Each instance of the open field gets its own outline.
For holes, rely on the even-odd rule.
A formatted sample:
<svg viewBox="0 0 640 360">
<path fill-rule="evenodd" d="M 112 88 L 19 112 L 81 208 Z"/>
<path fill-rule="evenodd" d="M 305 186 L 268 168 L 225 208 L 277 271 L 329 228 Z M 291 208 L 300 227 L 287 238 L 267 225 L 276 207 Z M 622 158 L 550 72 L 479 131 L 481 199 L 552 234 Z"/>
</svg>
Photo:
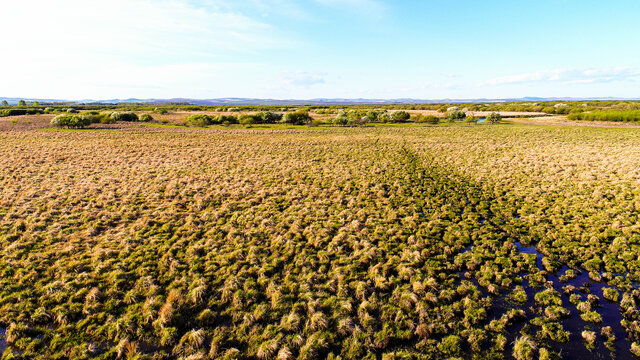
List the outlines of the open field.
<svg viewBox="0 0 640 360">
<path fill-rule="evenodd" d="M 41 131 L 28 127 L 0 132 L 0 328 L 4 358 L 67 359 L 103 358 L 170 359 L 279 359 L 512 358 L 631 358 L 640 343 L 640 224 L 640 130 L 510 125 L 467 125 L 345 128 L 199 129 L 131 123 L 101 124 L 102 130 Z"/>
</svg>

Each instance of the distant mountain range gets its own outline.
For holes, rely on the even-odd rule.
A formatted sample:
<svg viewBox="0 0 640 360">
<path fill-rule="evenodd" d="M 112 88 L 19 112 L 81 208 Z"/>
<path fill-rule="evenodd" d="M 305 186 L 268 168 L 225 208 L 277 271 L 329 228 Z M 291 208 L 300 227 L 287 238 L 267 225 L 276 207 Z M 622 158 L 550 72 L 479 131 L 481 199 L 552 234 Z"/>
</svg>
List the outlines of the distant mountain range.
<svg viewBox="0 0 640 360">
<path fill-rule="evenodd" d="M 68 103 L 83 104 L 94 103 L 107 104 L 130 103 L 186 103 L 196 105 L 275 105 L 352 105 L 375 104 L 418 104 L 451 103 L 506 102 L 533 102 L 556 101 L 578 101 L 601 100 L 640 100 L 640 98 L 625 98 L 603 97 L 584 98 L 562 97 L 551 97 L 547 98 L 539 97 L 508 98 L 500 99 L 489 99 L 485 98 L 473 99 L 415 99 L 409 98 L 387 99 L 372 99 L 358 98 L 354 99 L 338 98 L 328 98 L 302 99 L 298 100 L 294 99 L 271 99 L 249 98 L 232 98 L 200 99 L 182 98 L 160 99 L 140 99 L 136 98 L 122 99 L 92 100 L 93 99 L 73 100 L 0 97 L 0 101 L 6 100 L 9 104 L 17 104 L 20 99 L 30 102 L 37 101 L 44 103 Z"/>
</svg>

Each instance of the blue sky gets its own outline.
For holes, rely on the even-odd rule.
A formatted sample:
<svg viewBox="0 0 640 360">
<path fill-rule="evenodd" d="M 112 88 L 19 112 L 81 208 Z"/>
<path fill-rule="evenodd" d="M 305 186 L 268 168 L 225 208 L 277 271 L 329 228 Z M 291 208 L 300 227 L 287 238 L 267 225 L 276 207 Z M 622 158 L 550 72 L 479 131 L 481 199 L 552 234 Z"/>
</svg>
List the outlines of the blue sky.
<svg viewBox="0 0 640 360">
<path fill-rule="evenodd" d="M 450 0 L 397 1 L 375 0 L 92 0 L 13 0 L 3 6 L 3 20 L 0 25 L 4 43 L 0 55 L 3 79 L 0 83 L 0 96 L 73 99 L 148 98 L 189 97 L 193 98 L 246 97 L 297 99 L 322 97 L 333 98 L 496 98 L 529 96 L 620 97 L 640 97 L 639 1 L 633 0 L 602 1 L 580 0 L 492 1 Z"/>
</svg>

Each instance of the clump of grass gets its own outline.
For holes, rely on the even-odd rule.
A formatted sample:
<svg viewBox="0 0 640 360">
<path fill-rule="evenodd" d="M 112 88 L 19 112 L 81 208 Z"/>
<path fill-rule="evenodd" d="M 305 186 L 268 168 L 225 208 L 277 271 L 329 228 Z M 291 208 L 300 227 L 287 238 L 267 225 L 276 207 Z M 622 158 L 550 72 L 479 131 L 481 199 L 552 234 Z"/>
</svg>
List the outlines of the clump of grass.
<svg viewBox="0 0 640 360">
<path fill-rule="evenodd" d="M 602 316 L 598 313 L 594 311 L 586 311 L 581 314 L 581 319 L 586 322 L 595 324 L 599 324 L 602 323 Z"/>
<path fill-rule="evenodd" d="M 518 304 L 524 304 L 526 303 L 528 298 L 523 286 L 516 286 L 514 290 L 507 296 L 507 299 L 512 302 Z"/>
<path fill-rule="evenodd" d="M 603 297 L 607 300 L 617 303 L 620 299 L 620 295 L 618 291 L 616 289 L 612 288 L 603 288 Z"/>
<path fill-rule="evenodd" d="M 581 335 L 588 350 L 593 350 L 595 347 L 596 333 L 592 331 L 584 330 Z"/>
<path fill-rule="evenodd" d="M 536 342 L 527 335 L 523 335 L 523 336 L 515 340 L 512 355 L 517 360 L 530 360 L 534 359 L 536 353 L 537 347 Z"/>
</svg>

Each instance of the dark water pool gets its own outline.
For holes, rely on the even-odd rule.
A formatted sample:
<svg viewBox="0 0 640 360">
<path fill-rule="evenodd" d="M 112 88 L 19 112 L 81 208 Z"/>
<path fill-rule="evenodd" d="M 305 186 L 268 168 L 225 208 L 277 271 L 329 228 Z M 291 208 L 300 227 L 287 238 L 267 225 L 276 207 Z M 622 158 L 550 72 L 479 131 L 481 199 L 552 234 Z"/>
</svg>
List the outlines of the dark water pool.
<svg viewBox="0 0 640 360">
<path fill-rule="evenodd" d="M 6 333 L 6 329 L 1 327 L 0 328 L 0 355 L 6 350 L 7 346 L 6 338 L 5 337 Z"/>
<path fill-rule="evenodd" d="M 548 340 L 538 341 L 544 342 L 545 346 L 560 354 L 562 359 L 638 359 L 630 353 L 631 342 L 626 339 L 626 333 L 620 323 L 623 317 L 619 310 L 619 304 L 604 300 L 603 289 L 607 284 L 590 280 L 588 274 L 575 269 L 576 278 L 562 283 L 559 278 L 570 268 L 564 266 L 555 274 L 547 276 L 547 282 L 551 282 L 553 288 L 561 294 L 563 308 L 570 310 L 570 317 L 561 320 L 564 330 L 570 332 L 569 343 L 560 343 Z M 493 299 L 492 305 L 487 322 L 498 319 L 510 309 L 522 309 L 528 318 L 507 327 L 509 345 L 505 352 L 505 358 L 512 358 L 512 345 L 515 340 L 522 335 L 523 330 L 533 336 L 537 329 L 528 322 L 535 317 L 543 315 L 534 313 L 535 305 L 534 295 L 538 292 L 544 290 L 544 287 L 533 287 L 523 278 L 523 286 L 527 295 L 527 303 L 520 305 L 514 304 L 506 300 L 506 292 Z M 592 309 L 602 315 L 602 324 L 587 323 L 580 318 L 580 313 L 574 305 L 570 303 L 568 294 L 564 294 L 563 287 L 571 284 L 577 289 L 573 292 L 579 295 L 582 301 L 586 301 L 588 292 L 600 298 L 599 304 Z M 605 347 L 601 331 L 604 326 L 610 326 L 616 338 L 614 352 Z M 588 350 L 584 344 L 581 335 L 583 330 L 595 331 L 596 335 L 596 341 L 594 350 Z M 519 252 L 536 255 L 538 269 L 543 270 L 542 262 L 543 255 L 538 252 L 534 246 L 525 247 L 516 242 Z M 471 252 L 471 247 L 463 249 Z M 579 291 L 580 287 L 585 291 Z"/>
</svg>

